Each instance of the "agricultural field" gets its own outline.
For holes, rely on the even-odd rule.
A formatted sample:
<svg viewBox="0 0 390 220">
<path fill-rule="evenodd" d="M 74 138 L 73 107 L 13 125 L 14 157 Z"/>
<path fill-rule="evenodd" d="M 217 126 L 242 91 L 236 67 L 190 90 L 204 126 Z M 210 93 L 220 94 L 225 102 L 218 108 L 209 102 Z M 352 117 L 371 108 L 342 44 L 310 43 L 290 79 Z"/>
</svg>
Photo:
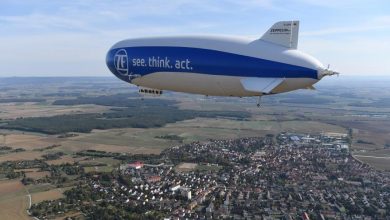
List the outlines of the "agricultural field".
<svg viewBox="0 0 390 220">
<path fill-rule="evenodd" d="M 87 160 L 80 161 L 80 164 L 84 166 L 84 169 L 86 173 L 95 172 L 104 172 L 108 173 L 112 171 L 116 168 L 118 168 L 121 162 L 121 161 L 111 158 L 105 157 L 107 158 L 104 157 L 100 158 L 90 158 Z"/>
<path fill-rule="evenodd" d="M 25 189 L 24 185 L 18 180 L 0 180 L 0 218 L 5 220 L 24 219 L 30 219 L 26 211 L 29 206 L 29 201 L 27 196 L 28 194 Z"/>
<path fill-rule="evenodd" d="M 43 152 L 33 151 L 23 151 L 25 152 L 12 153 L 0 155 L 0 162 L 9 161 L 13 161 L 28 160 L 41 159 L 42 153 Z"/>
<path fill-rule="evenodd" d="M 31 194 L 32 200 L 32 204 L 36 204 L 43 201 L 48 200 L 54 200 L 65 197 L 64 196 L 63 193 L 65 189 L 60 188 L 57 188 L 46 191 L 38 192 Z"/>
<path fill-rule="evenodd" d="M 180 163 L 182 164 L 178 164 L 175 168 L 176 171 L 181 172 L 189 172 L 195 170 L 198 166 L 198 164 L 194 163 Z"/>
<path fill-rule="evenodd" d="M 354 155 L 356 159 L 357 158 L 363 162 L 371 165 L 375 167 L 380 170 L 383 170 L 390 171 L 390 154 L 385 155 L 381 156 L 362 155 L 361 155 L 360 154 L 358 155 Z"/>
<path fill-rule="evenodd" d="M 31 178 L 35 180 L 43 178 L 47 176 L 50 176 L 50 172 L 46 171 L 35 171 L 33 172 L 28 172 L 26 173 L 26 177 Z"/>
<path fill-rule="evenodd" d="M 79 162 L 85 159 L 85 157 L 76 157 L 69 155 L 65 155 L 58 159 L 52 160 L 47 161 L 46 163 L 50 165 L 59 165 L 68 163 L 71 164 L 78 162 Z"/>
<path fill-rule="evenodd" d="M 105 112 L 109 110 L 109 107 L 105 106 L 89 105 L 74 106 L 70 107 L 62 106 L 54 106 L 49 103 L 45 104 L 33 103 L 12 103 L 10 104 L 2 105 L 0 113 L 0 118 L 5 119 L 13 119 L 21 117 L 32 117 L 51 116 L 69 114 L 75 114 L 96 113 Z"/>
</svg>

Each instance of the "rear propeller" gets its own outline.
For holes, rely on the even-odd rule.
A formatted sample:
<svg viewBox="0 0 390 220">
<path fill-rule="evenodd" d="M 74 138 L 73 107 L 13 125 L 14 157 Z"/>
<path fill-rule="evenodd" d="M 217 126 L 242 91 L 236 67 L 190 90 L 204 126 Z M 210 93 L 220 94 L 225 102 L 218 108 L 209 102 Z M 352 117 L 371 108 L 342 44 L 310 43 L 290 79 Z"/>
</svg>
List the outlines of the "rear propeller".
<svg viewBox="0 0 390 220">
<path fill-rule="evenodd" d="M 330 64 L 328 64 L 327 68 L 323 70 L 322 70 L 320 74 L 321 78 L 325 76 L 328 76 L 337 75 L 338 78 L 340 74 L 341 73 L 334 71 L 330 70 Z"/>
</svg>

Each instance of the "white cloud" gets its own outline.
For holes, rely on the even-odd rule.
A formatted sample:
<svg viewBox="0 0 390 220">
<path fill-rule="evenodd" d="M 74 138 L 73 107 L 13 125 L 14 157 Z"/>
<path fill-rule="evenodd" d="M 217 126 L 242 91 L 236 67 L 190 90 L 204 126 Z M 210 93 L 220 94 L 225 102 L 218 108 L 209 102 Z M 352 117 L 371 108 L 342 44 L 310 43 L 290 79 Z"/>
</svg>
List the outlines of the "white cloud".
<svg viewBox="0 0 390 220">
<path fill-rule="evenodd" d="M 0 16 L 0 23 L 4 23 L 2 26 L 9 28 L 18 28 L 37 29 L 60 28 L 72 28 L 83 29 L 87 27 L 86 23 L 79 19 L 66 18 L 62 16 L 46 15 L 37 13 L 32 14 L 15 16 Z"/>
</svg>

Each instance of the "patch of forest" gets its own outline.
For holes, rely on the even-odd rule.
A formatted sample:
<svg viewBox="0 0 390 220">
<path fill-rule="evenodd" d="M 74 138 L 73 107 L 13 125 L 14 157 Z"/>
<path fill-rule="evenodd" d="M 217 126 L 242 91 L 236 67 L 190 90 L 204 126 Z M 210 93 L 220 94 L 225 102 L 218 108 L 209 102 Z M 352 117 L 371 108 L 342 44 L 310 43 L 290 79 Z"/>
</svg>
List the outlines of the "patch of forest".
<svg viewBox="0 0 390 220">
<path fill-rule="evenodd" d="M 169 123 L 196 118 L 196 117 L 213 118 L 220 117 L 229 118 L 233 118 L 241 120 L 247 118 L 251 115 L 246 112 L 234 111 L 207 111 L 185 110 L 178 109 L 175 105 L 176 101 L 153 99 L 147 99 L 143 100 L 135 99 L 119 99 L 120 95 L 112 97 L 108 97 L 85 98 L 84 102 L 78 101 L 72 103 L 85 104 L 87 99 L 90 103 L 87 104 L 95 104 L 100 103 L 101 105 L 126 107 L 105 113 L 74 114 L 70 115 L 61 115 L 45 117 L 18 118 L 14 120 L 5 121 L 0 126 L 0 128 L 7 129 L 11 129 L 52 134 L 61 134 L 71 132 L 78 132 L 87 133 L 94 129 L 129 128 L 145 128 L 160 127 Z"/>
</svg>

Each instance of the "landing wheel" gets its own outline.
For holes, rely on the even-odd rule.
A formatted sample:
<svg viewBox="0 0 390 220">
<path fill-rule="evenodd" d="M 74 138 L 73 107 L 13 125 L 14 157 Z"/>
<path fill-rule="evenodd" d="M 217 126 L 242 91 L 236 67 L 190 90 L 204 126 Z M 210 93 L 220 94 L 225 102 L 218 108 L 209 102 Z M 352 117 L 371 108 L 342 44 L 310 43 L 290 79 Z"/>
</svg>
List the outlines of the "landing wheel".
<svg viewBox="0 0 390 220">
<path fill-rule="evenodd" d="M 259 96 L 257 104 L 257 107 L 260 108 L 261 106 L 261 96 Z"/>
</svg>

